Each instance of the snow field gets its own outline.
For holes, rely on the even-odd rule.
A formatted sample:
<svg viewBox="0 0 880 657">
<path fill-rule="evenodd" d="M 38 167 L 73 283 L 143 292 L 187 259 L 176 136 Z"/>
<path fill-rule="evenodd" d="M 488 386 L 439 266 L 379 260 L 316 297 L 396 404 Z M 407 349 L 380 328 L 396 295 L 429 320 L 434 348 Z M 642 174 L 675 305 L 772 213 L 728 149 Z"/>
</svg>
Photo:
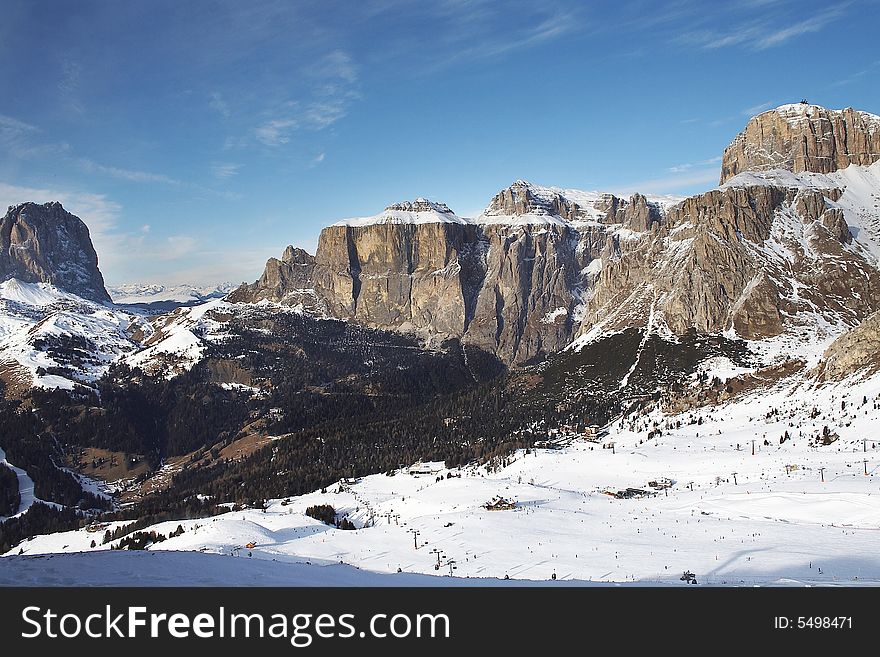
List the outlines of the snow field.
<svg viewBox="0 0 880 657">
<path fill-rule="evenodd" d="M 155 551 L 199 551 L 249 559 L 274 560 L 282 577 L 285 563 L 349 564 L 373 573 L 418 573 L 437 576 L 547 581 L 555 575 L 558 581 L 680 583 L 681 572 L 691 570 L 703 584 L 880 584 L 880 560 L 876 550 L 880 525 L 880 446 L 870 441 L 880 410 L 875 409 L 880 378 L 817 388 L 804 383 L 761 392 L 733 403 L 668 417 L 656 410 L 614 423 L 604 441 L 614 449 L 578 439 L 559 449 L 520 450 L 506 467 L 447 469 L 440 463 L 419 464 L 390 476 L 379 474 L 327 487 L 326 491 L 270 502 L 266 510 L 250 509 L 206 519 L 164 523 L 148 528 L 167 535 L 181 524 L 185 534 L 152 546 Z M 82 531 L 37 537 L 23 546 L 25 554 L 86 551 L 89 539 Z M 307 506 L 329 503 L 360 527 L 352 532 L 329 527 L 305 515 Z M 820 434 L 825 425 L 840 438 L 827 446 L 809 447 L 807 438 Z M 657 494 L 620 500 L 608 494 L 630 487 Z M 490 511 L 483 506 L 499 496 L 516 503 L 514 510 Z M 669 490 L 653 490 L 648 481 L 673 480 Z M 648 439 L 656 421 L 663 434 Z M 780 445 L 778 440 L 787 430 L 792 438 Z"/>
</svg>

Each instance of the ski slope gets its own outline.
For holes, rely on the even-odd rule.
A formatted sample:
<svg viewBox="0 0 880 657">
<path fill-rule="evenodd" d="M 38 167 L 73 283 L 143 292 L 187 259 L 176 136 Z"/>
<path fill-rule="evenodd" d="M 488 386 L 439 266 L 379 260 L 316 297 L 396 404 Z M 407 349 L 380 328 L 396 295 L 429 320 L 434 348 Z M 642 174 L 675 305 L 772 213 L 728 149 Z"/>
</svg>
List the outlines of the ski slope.
<svg viewBox="0 0 880 657">
<path fill-rule="evenodd" d="M 166 535 L 181 525 L 185 533 L 152 546 L 151 551 L 198 552 L 273 563 L 284 578 L 283 563 L 347 564 L 372 573 L 413 573 L 437 577 L 482 578 L 537 582 L 555 581 L 681 584 L 681 573 L 690 569 L 702 585 L 880 585 L 880 556 L 877 551 L 880 522 L 880 445 L 871 441 L 879 418 L 880 377 L 817 387 L 806 379 L 758 392 L 731 403 L 668 417 L 658 407 L 613 423 L 600 444 L 576 438 L 557 448 L 517 452 L 509 463 L 449 470 L 440 463 L 417 464 L 388 476 L 383 473 L 333 485 L 321 492 L 270 502 L 265 510 L 250 509 L 207 519 L 162 523 L 149 528 Z M 94 535 L 84 530 L 37 537 L 21 546 L 24 555 L 107 551 L 108 545 L 89 547 Z M 342 531 L 305 516 L 307 506 L 327 503 L 354 522 L 358 530 Z M 839 438 L 827 446 L 810 446 L 826 425 Z M 501 497 L 516 505 L 508 510 L 487 510 L 484 505 Z M 627 499 L 607 494 L 631 488 L 653 493 Z M 672 482 L 668 490 L 651 488 L 648 482 Z M 786 430 L 791 439 L 779 444 Z"/>
<path fill-rule="evenodd" d="M 16 474 L 18 482 L 20 500 L 18 509 L 11 517 L 15 517 L 24 513 L 36 500 L 34 493 L 34 482 L 28 475 L 26 471 L 15 466 L 6 459 L 6 452 L 0 447 L 0 466 L 4 466 L 8 467 Z M 0 523 L 8 518 L 4 516 L 0 516 Z"/>
</svg>

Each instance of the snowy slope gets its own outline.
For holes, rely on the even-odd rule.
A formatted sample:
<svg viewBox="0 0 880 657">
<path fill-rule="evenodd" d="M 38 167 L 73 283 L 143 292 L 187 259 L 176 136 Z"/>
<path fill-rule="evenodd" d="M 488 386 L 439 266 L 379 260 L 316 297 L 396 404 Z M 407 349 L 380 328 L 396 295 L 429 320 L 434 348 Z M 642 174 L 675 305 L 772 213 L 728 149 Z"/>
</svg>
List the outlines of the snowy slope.
<svg viewBox="0 0 880 657">
<path fill-rule="evenodd" d="M 19 489 L 20 502 L 17 511 L 9 517 L 15 517 L 25 512 L 36 500 L 34 493 L 34 482 L 28 475 L 26 471 L 7 461 L 5 452 L 0 446 L 0 466 L 6 466 L 13 470 L 17 476 Z M 0 523 L 8 518 L 0 515 Z"/>
<path fill-rule="evenodd" d="M 8 384 L 70 389 L 77 385 L 89 385 L 106 373 L 111 364 L 122 360 L 130 365 L 170 376 L 190 368 L 202 358 L 206 340 L 223 338 L 223 324 L 215 319 L 217 313 L 229 307 L 220 298 L 155 317 L 135 308 L 90 302 L 45 284 L 25 283 L 12 279 L 0 284 L 0 370 Z"/>
<path fill-rule="evenodd" d="M 852 165 L 829 174 L 806 172 L 796 173 L 780 169 L 739 173 L 718 189 L 763 185 L 820 191 L 843 190 L 837 201 L 826 199 L 827 207 L 841 209 L 854 240 L 854 249 L 876 266 L 880 265 L 880 193 L 880 161 L 868 166 Z"/>
<path fill-rule="evenodd" d="M 544 581 L 556 574 L 557 580 L 678 583 L 684 569 L 696 573 L 700 584 L 880 584 L 880 558 L 876 549 L 880 518 L 880 445 L 871 441 L 880 416 L 880 377 L 819 387 L 803 379 L 767 388 L 730 403 L 670 416 L 655 408 L 612 424 L 600 444 L 579 439 L 561 443 L 558 448 L 517 452 L 510 463 L 448 470 L 440 463 L 424 463 L 386 475 L 375 475 L 329 487 L 326 492 L 270 502 L 266 511 L 246 510 L 208 519 L 163 523 L 151 528 L 165 535 L 181 524 L 185 533 L 154 546 L 155 550 L 196 551 L 282 562 L 345 563 L 376 573 L 413 573 Z M 25 554 L 88 551 L 89 533 L 80 531 L 38 537 L 22 546 Z M 353 532 L 330 528 L 304 515 L 306 507 L 329 503 L 360 527 Z M 630 488 L 656 493 L 622 500 L 608 494 Z M 487 510 L 484 505 L 500 497 L 516 504 L 511 510 Z M 826 425 L 837 439 L 828 445 L 814 446 Z M 671 481 L 669 489 L 652 488 L 649 482 Z M 779 444 L 786 431 L 791 439 Z"/>
<path fill-rule="evenodd" d="M 224 324 L 216 319 L 219 313 L 230 310 L 231 306 L 221 299 L 215 299 L 196 306 L 178 309 L 172 312 L 154 319 L 150 336 L 142 344 L 140 351 L 126 355 L 123 359 L 130 366 L 169 376 L 188 370 L 202 358 L 206 347 L 206 340 L 222 340 L 224 336 Z"/>
<path fill-rule="evenodd" d="M 380 213 L 372 216 L 347 219 L 331 224 L 335 226 L 350 226 L 354 227 L 378 224 L 409 224 L 450 223 L 465 224 L 469 221 L 453 213 L 445 204 L 433 202 L 419 198 L 412 202 L 406 202 L 390 206 Z"/>
<path fill-rule="evenodd" d="M 599 222 L 607 212 L 599 208 L 611 198 L 610 194 L 536 185 L 522 181 L 517 181 L 513 184 L 527 187 L 534 198 L 549 205 L 554 196 L 560 196 L 567 201 L 578 204 L 586 218 L 571 222 L 557 215 L 539 208 L 532 212 L 517 215 L 501 214 L 488 208 L 475 218 L 467 218 L 456 215 L 445 204 L 433 202 L 420 198 L 413 201 L 393 205 L 377 215 L 342 220 L 331 225 L 356 227 L 378 224 L 412 224 L 445 223 L 489 225 L 493 224 L 516 225 L 548 224 L 576 227 L 580 225 Z M 645 196 L 649 204 L 655 205 L 663 212 L 685 198 L 668 195 L 663 196 Z"/>
<path fill-rule="evenodd" d="M 137 348 L 130 335 L 135 329 L 149 330 L 143 317 L 114 307 L 86 300 L 43 283 L 23 283 L 14 278 L 0 283 L 0 361 L 20 379 L 22 384 L 71 389 L 76 383 L 89 384 L 101 376 L 112 362 Z"/>
<path fill-rule="evenodd" d="M 790 124 L 796 126 L 819 120 L 823 111 L 833 115 L 841 115 L 844 110 L 829 110 L 820 106 L 804 103 L 792 103 L 782 105 L 776 108 L 766 111 L 765 114 L 775 113 L 782 117 Z M 856 112 L 866 122 L 868 133 L 875 133 L 880 131 L 880 116 L 868 112 L 856 110 Z"/>
<path fill-rule="evenodd" d="M 408 573 L 377 573 L 342 564 L 288 563 L 249 558 L 230 559 L 226 556 L 193 552 L 127 551 L 100 552 L 8 557 L 0 560 L 0 586 L 109 586 L 214 587 L 218 586 L 267 587 L 425 587 L 546 586 L 545 582 L 483 578 L 444 578 Z M 556 586 L 598 586 L 602 583 L 570 580 L 557 582 Z M 646 582 L 641 584 L 656 586 L 664 583 Z"/>
</svg>

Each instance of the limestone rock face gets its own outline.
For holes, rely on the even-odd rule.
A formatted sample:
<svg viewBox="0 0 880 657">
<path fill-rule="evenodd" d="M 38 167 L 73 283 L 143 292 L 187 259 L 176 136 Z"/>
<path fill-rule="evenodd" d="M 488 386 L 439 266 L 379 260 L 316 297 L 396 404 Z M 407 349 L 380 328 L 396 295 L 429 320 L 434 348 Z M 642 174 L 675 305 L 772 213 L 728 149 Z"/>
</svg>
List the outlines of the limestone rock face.
<svg viewBox="0 0 880 657">
<path fill-rule="evenodd" d="M 818 314 L 828 321 L 853 325 L 880 307 L 880 271 L 863 253 L 850 247 L 853 237 L 840 209 L 829 207 L 828 195 L 839 199 L 841 194 L 822 190 L 785 188 L 769 185 L 722 188 L 688 198 L 668 211 L 662 229 L 638 239 L 612 240 L 602 255 L 602 271 L 590 288 L 580 333 L 587 333 L 596 326 L 610 330 L 661 322 L 674 333 L 681 334 L 692 328 L 709 333 L 734 329 L 741 338 L 757 339 L 775 336 L 801 317 Z"/>
<path fill-rule="evenodd" d="M 54 285 L 59 288 L 87 299 L 102 302 L 111 300 L 105 288 L 103 277 L 98 267 L 98 260 L 88 229 L 81 219 L 68 212 L 57 202 L 42 204 L 28 202 L 10 208 L 0 222 L 0 281 L 14 278 L 31 283 L 41 282 Z"/>
<path fill-rule="evenodd" d="M 867 166 L 880 159 L 880 116 L 852 109 L 833 110 L 811 104 L 793 104 L 780 107 L 760 114 L 752 119 L 745 128 L 725 150 L 722 162 L 721 184 L 742 171 L 756 171 L 779 168 L 797 173 L 805 171 L 820 173 L 829 173 L 854 164 Z"/>
<path fill-rule="evenodd" d="M 303 250 L 289 245 L 280 259 L 270 258 L 260 279 L 251 285 L 243 285 L 231 293 L 228 298 L 233 302 L 257 303 L 263 299 L 278 302 L 286 302 L 292 305 L 302 302 L 304 298 L 312 294 L 312 279 L 315 262 L 315 258 Z"/>
<path fill-rule="evenodd" d="M 861 371 L 866 374 L 872 374 L 880 370 L 880 313 L 874 313 L 856 327 L 848 331 L 835 340 L 824 353 L 822 362 L 816 367 L 815 374 L 819 380 L 838 380 L 849 376 Z"/>
<path fill-rule="evenodd" d="M 541 193 L 526 181 L 518 180 L 509 187 L 498 193 L 490 202 L 485 214 L 492 215 L 518 216 L 532 214 L 558 216 L 566 220 L 571 221 L 586 217 L 582 209 L 576 201 L 567 198 L 555 190 L 546 190 L 550 193 Z"/>
<path fill-rule="evenodd" d="M 298 271 L 309 280 L 296 278 L 285 260 L 270 259 L 260 280 L 229 295 L 230 301 L 251 302 L 267 299 L 284 303 L 300 302 L 293 287 L 311 289 L 330 316 L 349 319 L 371 327 L 412 331 L 428 336 L 452 336 L 491 351 L 509 363 L 524 363 L 554 353 L 569 343 L 579 321 L 573 313 L 582 300 L 584 268 L 605 249 L 608 238 L 603 221 L 632 233 L 657 228 L 662 221 L 661 206 L 640 194 L 628 200 L 608 195 L 586 194 L 573 198 L 563 190 L 541 188 L 519 180 L 495 196 L 481 217 L 471 222 L 454 215 L 446 205 L 421 199 L 394 204 L 375 217 L 340 222 L 323 229 L 313 261 L 306 254 L 295 259 L 305 264 Z"/>
<path fill-rule="evenodd" d="M 494 352 L 507 362 L 520 363 L 551 354 L 565 346 L 570 340 L 572 329 L 571 313 L 576 302 L 580 268 L 576 252 L 577 236 L 569 227 L 555 225 L 541 226 L 529 225 L 512 227 L 494 224 L 483 227 L 484 275 L 475 296 L 473 319 L 468 325 L 464 340 Z"/>
<path fill-rule="evenodd" d="M 379 223 L 363 225 L 335 225 L 323 230 L 319 239 L 313 285 L 334 316 L 350 318 L 366 325 L 384 328 L 405 328 L 457 335 L 464 333 L 467 319 L 466 298 L 476 264 L 474 254 L 476 227 L 466 224 L 438 222 L 434 223 Z"/>
</svg>

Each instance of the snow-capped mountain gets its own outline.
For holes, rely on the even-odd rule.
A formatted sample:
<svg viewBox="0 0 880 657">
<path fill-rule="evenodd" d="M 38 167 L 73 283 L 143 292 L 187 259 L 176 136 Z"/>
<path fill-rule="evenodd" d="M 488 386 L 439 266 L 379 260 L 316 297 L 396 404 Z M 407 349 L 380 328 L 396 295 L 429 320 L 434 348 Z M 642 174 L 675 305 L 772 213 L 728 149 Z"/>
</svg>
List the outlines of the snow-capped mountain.
<svg viewBox="0 0 880 657">
<path fill-rule="evenodd" d="M 154 304 L 158 302 L 171 302 L 183 305 L 191 305 L 222 297 L 238 287 L 239 285 L 227 282 L 213 285 L 200 285 L 180 284 L 174 285 L 152 284 L 121 284 L 107 287 L 107 290 L 115 304 L 125 305 L 148 304 Z"/>
<path fill-rule="evenodd" d="M 345 219 L 333 224 L 335 226 L 365 226 L 377 224 L 401 224 L 406 225 L 444 223 L 465 224 L 468 220 L 457 215 L 444 203 L 433 202 L 423 198 L 418 198 L 413 201 L 397 203 L 387 207 L 383 212 L 373 216 Z"/>
<path fill-rule="evenodd" d="M 803 172 L 830 173 L 853 164 L 867 166 L 875 162 L 880 154 L 880 116 L 851 108 L 837 110 L 802 102 L 794 104 L 786 104 L 762 113 L 752 118 L 746 127 L 725 150 L 722 160 L 721 184 L 740 172 L 776 169 L 785 169 L 796 173 Z"/>
<path fill-rule="evenodd" d="M 0 283 L 0 377 L 7 388 L 6 393 L 21 393 L 31 386 L 71 389 L 77 384 L 89 385 L 105 373 L 110 364 L 137 349 L 136 335 L 148 335 L 153 331 L 144 317 L 106 304 L 88 300 L 45 283 L 26 283 L 14 278 Z"/>
<path fill-rule="evenodd" d="M 432 344 L 451 337 L 493 353 L 512 365 L 536 362 L 571 345 L 578 348 L 609 333 L 636 327 L 646 335 L 681 336 L 691 331 L 757 340 L 781 336 L 826 344 L 880 308 L 880 219 L 876 210 L 880 189 L 880 164 L 855 163 L 830 171 L 824 155 L 779 160 L 792 169 L 759 167 L 728 178 L 719 188 L 687 198 L 635 196 L 626 199 L 608 194 L 540 186 L 520 180 L 495 195 L 482 214 L 472 219 L 460 217 L 444 204 L 422 199 L 392 205 L 377 215 L 338 222 L 322 231 L 316 256 L 289 246 L 281 260 L 271 259 L 262 278 L 229 294 L 232 304 L 272 301 L 323 317 L 352 320 L 369 327 L 414 332 Z M 102 363 L 145 349 L 132 361 L 147 367 L 152 354 L 178 351 L 188 363 L 200 353 L 201 331 L 178 333 L 172 341 L 155 327 L 183 326 L 190 314 L 160 315 L 179 306 L 196 306 L 224 295 L 232 285 L 211 286 L 122 285 L 111 290 L 117 305 L 94 313 L 70 334 L 109 331 L 109 327 L 93 325 L 93 317 L 113 317 L 110 355 L 96 358 Z M 871 114 L 804 106 L 785 106 L 757 116 L 731 145 L 753 145 L 755 127 L 782 121 L 793 130 L 821 124 L 822 134 L 852 153 L 870 153 L 880 119 Z M 29 313 L 45 328 L 58 300 L 24 310 L 12 293 L 18 319 Z M 18 352 L 10 359 L 36 372 L 38 359 L 23 356 L 27 348 L 14 339 Z M 749 162 L 743 149 L 728 149 L 729 160 Z M 12 215 L 32 217 L 41 206 L 23 206 Z M 142 309 L 161 314 L 143 329 Z M 806 153 L 827 148 L 807 145 Z M 91 262 L 85 246 L 81 250 L 85 262 Z"/>
</svg>

